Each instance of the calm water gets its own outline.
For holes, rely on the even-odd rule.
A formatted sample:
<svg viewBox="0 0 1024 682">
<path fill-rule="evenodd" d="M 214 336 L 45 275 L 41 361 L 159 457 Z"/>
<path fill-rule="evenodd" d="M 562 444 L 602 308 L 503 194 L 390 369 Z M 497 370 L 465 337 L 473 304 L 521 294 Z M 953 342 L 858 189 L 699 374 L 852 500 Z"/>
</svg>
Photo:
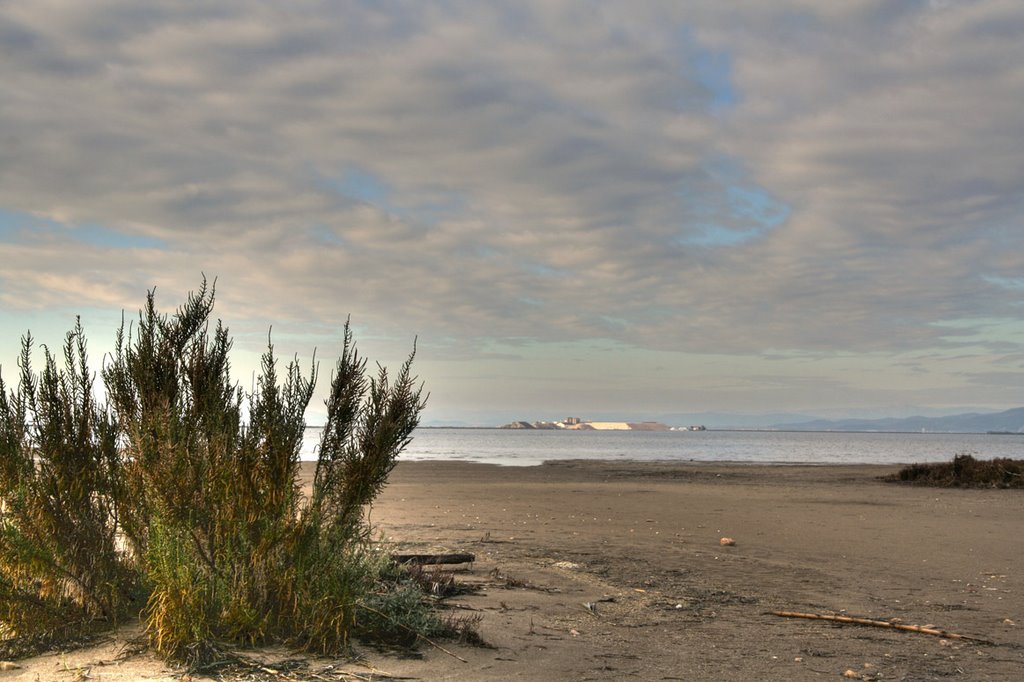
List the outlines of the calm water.
<svg viewBox="0 0 1024 682">
<path fill-rule="evenodd" d="M 844 463 L 909 463 L 950 460 L 956 454 L 967 453 L 982 459 L 998 457 L 1024 458 L 1024 436 L 973 434 L 904 434 L 870 433 L 712 431 L 696 432 L 588 431 L 541 431 L 431 428 L 416 430 L 411 446 L 401 455 L 401 460 L 441 460 L 482 462 L 516 466 L 537 465 L 546 460 L 563 459 L 721 461 L 756 463 L 808 463 L 821 464 Z M 303 458 L 315 459 L 315 448 L 320 436 L 319 429 L 308 429 Z"/>
</svg>

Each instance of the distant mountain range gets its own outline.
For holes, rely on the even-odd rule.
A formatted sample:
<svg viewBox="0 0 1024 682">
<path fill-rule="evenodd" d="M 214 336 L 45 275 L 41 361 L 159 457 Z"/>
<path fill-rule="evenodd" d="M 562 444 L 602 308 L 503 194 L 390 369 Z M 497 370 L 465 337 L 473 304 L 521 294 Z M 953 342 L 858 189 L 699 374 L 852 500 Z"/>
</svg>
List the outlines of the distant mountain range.
<svg viewBox="0 0 1024 682">
<path fill-rule="evenodd" d="M 1024 408 L 1015 408 L 1003 412 L 993 413 L 971 413 L 937 417 L 925 417 L 921 416 L 902 418 L 829 420 L 822 419 L 784 424 L 774 424 L 772 428 L 781 430 L 804 431 L 849 431 L 916 432 L 967 433 L 1007 432 L 1014 433 L 1024 433 Z"/>
</svg>

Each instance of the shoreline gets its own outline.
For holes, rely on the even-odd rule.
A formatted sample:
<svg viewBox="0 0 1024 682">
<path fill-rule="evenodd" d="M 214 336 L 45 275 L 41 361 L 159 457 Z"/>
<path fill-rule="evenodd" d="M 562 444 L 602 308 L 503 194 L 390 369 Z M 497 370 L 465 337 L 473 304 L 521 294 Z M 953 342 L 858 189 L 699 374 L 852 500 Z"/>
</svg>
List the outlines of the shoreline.
<svg viewBox="0 0 1024 682">
<path fill-rule="evenodd" d="M 570 433 L 552 431 L 452 430 L 423 430 L 399 460 L 403 462 L 424 461 L 478 461 L 513 466 L 535 466 L 546 460 L 578 458 L 617 461 L 660 461 L 771 464 L 896 464 L 905 465 L 951 461 L 955 455 L 968 453 L 980 460 L 1021 456 L 1018 439 L 986 434 L 931 434 L 716 431 L 686 434 L 649 432 L 589 431 Z M 303 456 L 311 458 L 314 449 L 310 446 Z"/>
<path fill-rule="evenodd" d="M 820 434 L 838 433 L 843 434 L 882 434 L 905 435 L 997 435 L 1024 436 L 1023 431 L 931 431 L 909 430 L 877 430 L 833 429 L 821 430 L 813 429 L 746 428 L 709 427 L 696 431 L 669 427 L 669 432 L 678 433 L 720 432 L 735 433 L 797 433 Z M 438 426 L 418 426 L 416 430 L 518 430 L 507 428 L 503 426 Z M 526 430 L 553 431 L 574 431 L 574 429 L 522 429 Z M 306 429 L 321 429 L 324 425 L 308 425 Z M 626 431 L 635 431 L 646 432 L 642 429 L 627 429 Z"/>
</svg>

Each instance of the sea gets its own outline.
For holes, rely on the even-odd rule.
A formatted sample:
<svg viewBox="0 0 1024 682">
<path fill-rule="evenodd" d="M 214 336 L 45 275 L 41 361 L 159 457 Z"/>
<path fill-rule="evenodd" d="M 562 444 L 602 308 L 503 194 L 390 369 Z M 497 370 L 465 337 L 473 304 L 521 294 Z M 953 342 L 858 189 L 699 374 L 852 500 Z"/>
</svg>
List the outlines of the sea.
<svg viewBox="0 0 1024 682">
<path fill-rule="evenodd" d="M 959 454 L 969 454 L 979 459 L 1024 458 L 1024 434 L 973 434 L 842 432 L 728 431 L 600 431 L 516 430 L 430 427 L 415 430 L 411 445 L 399 456 L 399 461 L 433 460 L 488 463 L 509 466 L 534 466 L 550 460 L 573 459 L 744 463 L 757 464 L 900 464 L 947 461 Z M 307 431 L 302 458 L 315 460 L 321 430 L 312 426 Z"/>
</svg>

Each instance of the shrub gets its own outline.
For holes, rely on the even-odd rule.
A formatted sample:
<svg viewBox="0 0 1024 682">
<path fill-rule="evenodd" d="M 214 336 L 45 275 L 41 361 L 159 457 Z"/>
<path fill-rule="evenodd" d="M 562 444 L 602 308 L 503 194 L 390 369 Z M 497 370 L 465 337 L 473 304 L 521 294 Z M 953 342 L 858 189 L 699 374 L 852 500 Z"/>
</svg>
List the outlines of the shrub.
<svg viewBox="0 0 1024 682">
<path fill-rule="evenodd" d="M 0 523 L 0 635 L 34 636 L 97 621 L 114 623 L 123 616 L 133 596 L 138 576 L 123 553 L 117 551 L 119 494 L 119 460 L 116 426 L 108 409 L 94 402 L 93 379 L 87 367 L 86 341 L 79 322 L 65 339 L 63 369 L 48 349 L 44 349 L 44 365 L 38 377 L 31 371 L 33 340 L 29 334 L 22 339 L 19 386 L 9 394 L 0 377 L 0 502 L 4 511 Z"/>
<path fill-rule="evenodd" d="M 219 321 L 211 328 L 214 293 L 205 283 L 171 316 L 159 314 L 151 290 L 135 327 L 118 329 L 114 352 L 102 372 L 109 404 L 96 403 L 80 324 L 67 338 L 64 370 L 58 370 L 48 351 L 38 380 L 30 369 L 31 338 L 23 342 L 20 384 L 10 395 L 0 379 L 0 493 L 6 511 L 0 524 L 0 634 L 26 634 L 70 621 L 114 623 L 143 589 L 148 593 L 144 615 L 149 641 L 161 655 L 197 664 L 211 658 L 220 642 L 244 644 L 283 640 L 329 654 L 347 646 L 360 604 L 371 598 L 384 561 L 369 541 L 363 510 L 381 491 L 399 453 L 408 445 L 425 401 L 411 369 L 415 349 L 393 380 L 383 366 L 369 379 L 346 322 L 343 351 L 333 374 L 311 496 L 301 494 L 299 455 L 305 428 L 304 415 L 318 378 L 315 363 L 305 375 L 293 360 L 280 376 L 272 344 L 268 345 L 253 392 L 246 393 L 230 378 L 230 336 Z"/>
<path fill-rule="evenodd" d="M 960 454 L 955 456 L 952 462 L 915 464 L 903 468 L 897 473 L 887 477 L 888 481 L 939 487 L 993 488 L 1024 488 L 1024 461 L 1005 458 L 998 458 L 991 460 L 979 460 L 968 454 Z"/>
<path fill-rule="evenodd" d="M 397 583 L 380 586 L 379 590 L 371 593 L 359 604 L 359 618 L 355 630 L 362 639 L 374 643 L 412 647 L 420 637 L 435 637 L 445 633 L 444 623 L 426 601 L 424 593 L 412 582 L 402 581 Z"/>
</svg>

